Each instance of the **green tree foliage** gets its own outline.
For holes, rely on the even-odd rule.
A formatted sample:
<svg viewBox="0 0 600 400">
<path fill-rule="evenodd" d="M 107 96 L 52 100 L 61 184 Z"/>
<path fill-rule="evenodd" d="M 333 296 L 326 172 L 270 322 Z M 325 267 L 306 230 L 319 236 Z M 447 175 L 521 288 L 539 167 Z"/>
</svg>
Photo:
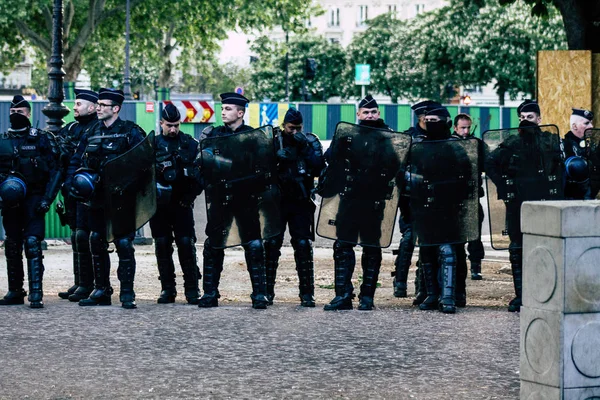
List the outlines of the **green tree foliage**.
<svg viewBox="0 0 600 400">
<path fill-rule="evenodd" d="M 454 0 L 450 5 L 405 21 L 395 20 L 387 15 L 372 20 L 368 29 L 355 37 L 349 48 L 349 58 L 345 75 L 344 95 L 351 97 L 357 93 L 350 80 L 355 63 L 371 63 L 373 91 L 389 94 L 394 100 L 399 97 L 411 100 L 427 98 L 445 102 L 452 98 L 455 87 L 484 85 L 494 81 L 501 103 L 506 92 L 513 98 L 520 92 L 534 93 L 535 59 L 537 50 L 566 48 L 565 37 L 560 17 L 555 9 L 550 9 L 547 18 L 533 17 L 524 3 L 516 3 L 505 8 L 495 4 L 481 8 L 468 1 Z"/>
<path fill-rule="evenodd" d="M 238 29 L 245 31 L 267 28 L 279 24 L 282 14 L 293 28 L 317 10 L 310 3 L 297 0 L 264 0 L 260 2 L 249 0 L 232 0 L 225 2 L 202 0 L 180 0 L 167 2 L 160 0 L 131 0 L 131 54 L 132 76 L 147 85 L 156 80 L 159 86 L 168 87 L 171 83 L 175 60 L 180 55 L 201 57 L 208 56 L 212 57 L 217 49 L 217 42 L 225 37 L 228 31 Z M 124 55 L 125 0 L 64 0 L 64 37 L 63 44 L 65 80 L 74 81 L 83 67 L 89 71 L 95 84 L 103 84 L 117 78 L 120 82 Z M 47 60 L 51 55 L 52 13 L 53 0 L 2 0 L 0 4 L 0 32 L 5 40 L 1 59 L 3 70 L 9 69 L 19 60 L 25 44 L 31 46 L 42 59 Z"/>
<path fill-rule="evenodd" d="M 290 36 L 288 49 L 289 53 L 289 101 L 301 101 L 303 97 L 302 87 L 304 76 L 306 58 L 315 58 L 317 65 L 317 72 L 315 78 L 311 80 L 305 80 L 306 90 L 310 95 L 311 101 L 326 101 L 329 97 L 341 95 L 342 75 L 346 60 L 344 51 L 338 43 L 331 43 L 324 38 L 313 34 L 302 34 Z M 257 56 L 257 61 L 252 64 L 252 74 L 250 90 L 256 100 L 269 99 L 276 101 L 285 101 L 286 71 L 286 42 L 276 42 L 265 36 L 257 39 L 251 47 Z"/>
</svg>

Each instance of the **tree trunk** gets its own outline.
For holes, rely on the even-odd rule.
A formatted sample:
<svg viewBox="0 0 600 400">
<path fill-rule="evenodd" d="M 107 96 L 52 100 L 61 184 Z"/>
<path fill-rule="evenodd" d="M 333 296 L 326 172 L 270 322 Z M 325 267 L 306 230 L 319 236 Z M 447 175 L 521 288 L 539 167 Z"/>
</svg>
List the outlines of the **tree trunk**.
<svg viewBox="0 0 600 400">
<path fill-rule="evenodd" d="M 500 106 L 504 106 L 505 104 L 505 97 L 506 89 L 502 87 L 498 87 L 497 92 L 499 103 Z"/>
<path fill-rule="evenodd" d="M 554 0 L 562 16 L 566 34 L 569 50 L 591 50 L 595 53 L 600 53 L 600 41 L 597 39 L 600 34 L 600 2 L 596 1 L 576 0 Z"/>
</svg>

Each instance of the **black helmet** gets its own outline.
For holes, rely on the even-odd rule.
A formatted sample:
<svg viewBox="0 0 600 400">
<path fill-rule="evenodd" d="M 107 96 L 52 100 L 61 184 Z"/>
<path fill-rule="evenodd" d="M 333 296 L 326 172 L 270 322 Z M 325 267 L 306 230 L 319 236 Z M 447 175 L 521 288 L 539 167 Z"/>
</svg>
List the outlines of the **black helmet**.
<svg viewBox="0 0 600 400">
<path fill-rule="evenodd" d="M 26 184 L 23 178 L 20 174 L 10 174 L 0 185 L 0 197 L 2 201 L 2 207 L 7 208 L 17 207 L 20 203 L 26 196 Z"/>
<path fill-rule="evenodd" d="M 78 170 L 73 179 L 71 189 L 77 196 L 77 197 L 83 201 L 89 201 L 92 197 L 96 188 L 98 181 L 98 175 L 90 170 L 84 169 Z"/>
<path fill-rule="evenodd" d="M 565 166 L 568 179 L 575 182 L 580 183 L 586 182 L 589 178 L 589 168 L 587 160 L 582 157 L 578 156 L 573 156 L 568 158 L 565 162 Z"/>
</svg>

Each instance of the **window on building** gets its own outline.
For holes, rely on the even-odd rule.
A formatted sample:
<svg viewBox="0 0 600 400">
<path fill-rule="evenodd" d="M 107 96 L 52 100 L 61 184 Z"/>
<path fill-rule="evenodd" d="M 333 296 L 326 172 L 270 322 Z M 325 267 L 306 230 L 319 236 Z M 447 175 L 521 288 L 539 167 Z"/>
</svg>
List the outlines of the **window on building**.
<svg viewBox="0 0 600 400">
<path fill-rule="evenodd" d="M 338 8 L 330 8 L 329 13 L 328 27 L 339 27 L 340 23 L 340 9 Z"/>
<path fill-rule="evenodd" d="M 388 6 L 388 13 L 392 13 L 394 15 L 398 14 L 397 13 L 397 6 L 395 4 L 391 4 L 389 5 Z"/>
<path fill-rule="evenodd" d="M 415 4 L 416 12 L 417 15 L 423 12 L 424 12 L 425 8 L 425 4 Z"/>
<path fill-rule="evenodd" d="M 305 21 L 305 27 L 310 28 L 312 27 L 312 20 L 309 18 L 308 17 Z"/>
<path fill-rule="evenodd" d="M 368 6 L 366 5 L 363 5 L 359 6 L 359 12 L 358 17 L 357 26 L 363 26 L 366 22 L 368 19 Z"/>
</svg>

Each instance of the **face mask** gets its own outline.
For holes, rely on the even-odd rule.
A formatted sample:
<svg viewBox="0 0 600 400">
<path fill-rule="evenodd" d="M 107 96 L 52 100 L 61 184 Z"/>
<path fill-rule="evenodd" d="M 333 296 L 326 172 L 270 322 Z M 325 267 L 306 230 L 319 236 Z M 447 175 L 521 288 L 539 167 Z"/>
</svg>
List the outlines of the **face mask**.
<svg viewBox="0 0 600 400">
<path fill-rule="evenodd" d="M 449 136 L 449 127 L 445 121 L 439 121 L 435 122 L 426 122 L 426 126 L 427 136 L 432 139 L 441 139 L 445 138 Z"/>
<path fill-rule="evenodd" d="M 14 113 L 9 116 L 11 128 L 14 130 L 19 130 L 30 127 L 31 125 L 29 119 L 25 116 L 21 114 L 17 113 Z"/>
</svg>

